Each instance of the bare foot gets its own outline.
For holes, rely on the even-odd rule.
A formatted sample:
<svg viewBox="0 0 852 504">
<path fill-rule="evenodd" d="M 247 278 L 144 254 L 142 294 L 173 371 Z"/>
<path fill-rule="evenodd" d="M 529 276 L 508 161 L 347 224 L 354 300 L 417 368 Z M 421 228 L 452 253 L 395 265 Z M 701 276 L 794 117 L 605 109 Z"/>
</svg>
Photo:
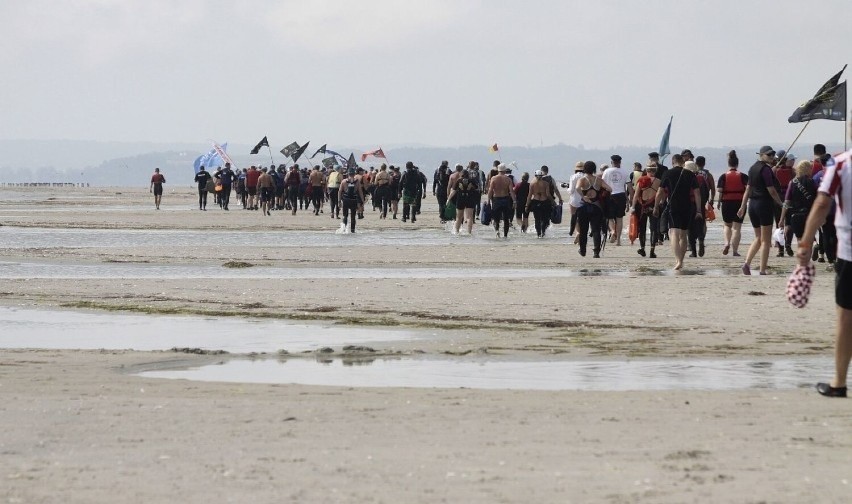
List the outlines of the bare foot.
<svg viewBox="0 0 852 504">
<path fill-rule="evenodd" d="M 677 263 L 676 263 L 673 269 L 674 271 L 678 271 L 682 269 L 683 265 L 683 264 L 679 262 Z"/>
</svg>

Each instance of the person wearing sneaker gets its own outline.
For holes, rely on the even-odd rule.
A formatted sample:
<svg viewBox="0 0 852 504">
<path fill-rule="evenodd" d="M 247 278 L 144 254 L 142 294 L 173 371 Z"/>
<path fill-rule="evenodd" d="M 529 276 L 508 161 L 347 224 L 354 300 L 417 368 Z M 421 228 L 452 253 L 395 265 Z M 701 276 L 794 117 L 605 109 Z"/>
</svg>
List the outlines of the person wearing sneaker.
<svg viewBox="0 0 852 504">
<path fill-rule="evenodd" d="M 832 200 L 836 201 L 835 224 L 838 239 L 837 258 L 835 269 L 835 296 L 837 319 L 835 350 L 835 374 L 832 382 L 822 382 L 817 384 L 817 391 L 824 396 L 833 397 L 847 397 L 847 375 L 852 353 L 852 150 L 833 158 L 825 168 L 825 173 L 819 186 L 817 195 L 806 222 L 804 234 L 798 245 L 797 259 L 799 264 L 803 266 L 810 264 L 813 245 L 817 229 L 822 226 L 832 207 Z"/>
<path fill-rule="evenodd" d="M 646 230 L 650 229 L 651 233 L 650 238 L 650 258 L 656 258 L 655 249 L 655 230 L 658 229 L 658 218 L 654 217 L 653 211 L 656 194 L 661 182 L 656 176 L 657 166 L 649 163 L 644 174 L 637 179 L 636 188 L 633 192 L 633 196 L 631 213 L 639 215 L 639 239 L 640 247 L 637 251 L 638 254 L 644 257 L 646 256 L 645 246 L 646 242 Z"/>
</svg>

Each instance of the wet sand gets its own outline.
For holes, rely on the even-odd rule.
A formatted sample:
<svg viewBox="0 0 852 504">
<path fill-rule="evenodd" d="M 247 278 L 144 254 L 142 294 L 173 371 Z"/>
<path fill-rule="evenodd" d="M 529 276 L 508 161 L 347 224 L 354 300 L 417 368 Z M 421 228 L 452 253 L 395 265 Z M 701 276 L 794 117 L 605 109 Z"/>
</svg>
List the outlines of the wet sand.
<svg viewBox="0 0 852 504">
<path fill-rule="evenodd" d="M 637 502 L 841 502 L 849 491 L 852 440 L 844 430 L 852 416 L 844 401 L 825 400 L 811 390 L 775 391 L 550 392 L 326 387 L 206 383 L 139 378 L 126 372 L 177 358 L 196 365 L 222 358 L 153 352 L 1 350 L 0 387 L 7 434 L 0 447 L 6 500 L 28 502 L 203 501 L 207 500 L 321 502 Z M 831 354 L 833 318 L 832 274 L 819 272 L 809 308 L 796 311 L 784 299 L 784 284 L 794 259 L 769 258 L 775 275 L 748 278 L 735 275 L 740 263 L 711 244 L 704 259 L 687 259 L 686 271 L 719 270 L 732 276 L 647 275 L 673 266 L 669 247 L 662 247 L 655 262 L 638 256 L 634 247 L 608 245 L 602 259 L 581 258 L 565 238 L 564 224 L 547 240 L 520 235 L 497 241 L 490 227 L 475 225 L 476 239 L 457 237 L 451 245 L 408 245 L 347 246 L 343 234 L 340 246 L 117 246 L 22 248 L 0 241 L 0 261 L 44 261 L 54 263 L 224 264 L 235 259 L 253 267 L 392 268 L 518 268 L 623 271 L 627 276 L 548 278 L 189 279 L 113 278 L 69 279 L 0 279 L 0 302 L 10 305 L 331 321 L 360 326 L 440 327 L 465 335 L 458 338 L 389 343 L 378 350 L 445 355 L 475 352 L 529 357 L 563 355 L 569 358 L 826 356 Z M 143 189 L 1 189 L 0 220 L 4 226 L 47 228 L 286 231 L 297 230 L 333 233 L 339 225 L 325 214 L 275 212 L 268 217 L 231 206 L 231 212 L 195 210 L 195 192 L 188 186 L 166 192 L 160 212 L 154 210 L 151 196 Z M 368 209 L 359 230 L 440 230 L 431 194 L 416 224 L 380 220 Z"/>
</svg>

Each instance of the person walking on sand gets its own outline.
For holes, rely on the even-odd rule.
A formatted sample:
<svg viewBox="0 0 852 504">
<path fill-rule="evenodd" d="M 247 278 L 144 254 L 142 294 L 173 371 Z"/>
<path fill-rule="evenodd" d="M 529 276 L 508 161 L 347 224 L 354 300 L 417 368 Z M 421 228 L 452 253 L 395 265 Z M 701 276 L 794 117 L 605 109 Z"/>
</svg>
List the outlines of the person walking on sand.
<svg viewBox="0 0 852 504">
<path fill-rule="evenodd" d="M 474 219 L 474 210 L 476 206 L 476 197 L 474 184 L 471 180 L 471 172 L 467 170 L 463 170 L 457 179 L 449 194 L 449 200 L 454 202 L 457 208 L 455 224 L 454 223 L 453 234 L 458 234 L 460 230 L 462 223 L 466 223 L 468 236 L 472 234 Z"/>
<path fill-rule="evenodd" d="M 597 167 L 593 161 L 586 161 L 583 168 L 585 176 L 578 180 L 574 190 L 580 194 L 582 199 L 582 204 L 578 210 L 578 224 L 579 252 L 581 256 L 585 257 L 587 253 L 587 245 L 590 228 L 593 240 L 593 258 L 599 258 L 602 247 L 602 232 L 605 228 L 606 224 L 603 211 L 603 192 L 611 190 L 610 186 L 600 177 L 596 175 Z"/>
<path fill-rule="evenodd" d="M 315 165 L 313 169 L 310 173 L 308 181 L 311 187 L 311 200 L 313 207 L 313 215 L 318 216 L 320 212 L 320 207 L 325 193 L 324 182 L 324 178 L 320 170 L 319 165 Z"/>
<path fill-rule="evenodd" d="M 155 206 L 156 210 L 159 210 L 163 191 L 163 185 L 166 181 L 165 177 L 160 173 L 160 169 L 158 167 L 154 169 L 154 173 L 151 178 L 150 187 L 148 191 L 154 194 Z"/>
<path fill-rule="evenodd" d="M 661 182 L 660 189 L 655 197 L 654 216 L 660 218 L 660 210 L 663 200 L 667 200 L 668 214 L 668 225 L 672 250 L 675 257 L 674 271 L 680 271 L 683 267 L 683 263 L 687 248 L 687 232 L 693 220 L 698 219 L 703 219 L 703 214 L 694 202 L 701 202 L 697 180 L 694 174 L 683 167 L 684 159 L 682 155 L 676 153 L 672 158 L 673 167 L 667 170 L 666 176 Z"/>
<path fill-rule="evenodd" d="M 356 178 L 356 170 L 353 168 L 348 168 L 347 177 L 341 184 L 339 192 L 339 205 L 343 210 L 343 230 L 349 225 L 350 229 L 350 233 L 355 233 L 358 209 L 364 200 L 364 193 L 361 180 Z"/>
<path fill-rule="evenodd" d="M 797 258 L 799 265 L 806 266 L 811 262 L 815 236 L 818 228 L 823 225 L 832 207 L 832 203 L 836 202 L 835 218 L 834 222 L 838 237 L 837 258 L 835 266 L 835 296 L 837 323 L 835 347 L 835 376 L 829 383 L 817 383 L 817 391 L 824 396 L 833 397 L 847 397 L 847 376 L 852 354 L 852 149 L 828 162 L 818 190 L 816 198 L 807 219 L 804 233 L 798 245 Z"/>
<path fill-rule="evenodd" d="M 813 166 L 811 161 L 802 160 L 795 167 L 795 177 L 789 182 L 784 203 L 778 225 L 779 229 L 789 221 L 789 227 L 800 243 L 804 232 L 806 220 L 817 195 L 817 187 L 811 176 Z M 785 248 L 789 255 L 794 255 L 790 241 L 785 237 Z"/>
<path fill-rule="evenodd" d="M 516 219 L 517 223 L 520 228 L 522 233 L 526 233 L 528 228 L 529 211 L 526 206 L 526 202 L 528 198 L 530 189 L 529 176 L 529 172 L 524 172 L 521 177 L 521 180 L 514 186 L 514 190 L 516 198 L 516 202 L 515 206 L 516 210 Z"/>
<path fill-rule="evenodd" d="M 749 181 L 739 209 L 737 215 L 742 218 L 748 209 L 749 218 L 755 231 L 755 239 L 750 246 L 741 269 L 744 275 L 751 275 L 750 265 L 755 256 L 760 252 L 760 275 L 768 274 L 767 270 L 769 253 L 772 246 L 772 235 L 774 224 L 774 205 L 782 205 L 783 203 L 775 187 L 775 181 L 772 169 L 772 165 L 775 159 L 775 150 L 767 145 L 760 148 L 758 153 L 759 159 L 752 166 L 749 171 Z"/>
<path fill-rule="evenodd" d="M 291 208 L 292 215 L 296 215 L 297 210 L 301 205 L 299 204 L 300 188 L 302 180 L 298 165 L 295 164 L 290 167 L 290 171 L 286 177 L 285 182 L 288 198 Z"/>
<path fill-rule="evenodd" d="M 512 221 L 513 211 L 516 201 L 516 197 L 511 179 L 506 174 L 507 169 L 506 165 L 501 163 L 497 168 L 498 174 L 492 177 L 488 185 L 487 199 L 492 209 L 494 227 L 496 232 L 497 238 L 500 238 L 500 223 L 503 222 L 503 232 L 502 236 L 506 239 Z"/>
<path fill-rule="evenodd" d="M 446 205 L 448 198 L 448 191 L 450 174 L 450 170 L 448 165 L 448 161 L 442 161 L 441 165 L 434 171 L 432 189 L 433 194 L 436 198 L 438 205 L 439 216 L 441 224 L 446 223 L 445 215 Z"/>
<path fill-rule="evenodd" d="M 400 187 L 402 192 L 403 210 L 402 222 L 406 222 L 410 218 L 412 223 L 416 222 L 416 204 L 419 199 L 420 193 L 422 186 L 421 180 L 413 162 L 409 161 L 406 164 L 406 172 L 401 176 Z"/>
<path fill-rule="evenodd" d="M 717 207 L 721 212 L 724 225 L 724 246 L 721 254 L 726 255 L 732 250 L 734 257 L 739 257 L 738 249 L 741 238 L 741 227 L 744 219 L 737 214 L 745 193 L 745 189 L 748 184 L 748 176 L 738 171 L 739 160 L 735 150 L 731 150 L 728 154 L 728 171 L 718 179 L 717 184 L 719 195 Z"/>
<path fill-rule="evenodd" d="M 635 214 L 639 216 L 639 239 L 640 247 L 636 252 L 641 256 L 646 257 L 645 247 L 646 243 L 646 230 L 650 230 L 650 258 L 656 258 L 655 249 L 655 230 L 658 229 L 658 219 L 653 214 L 654 204 L 657 192 L 660 186 L 660 182 L 655 175 L 658 166 L 649 163 L 644 174 L 636 178 L 636 186 L 633 192 L 633 196 L 631 213 Z"/>
<path fill-rule="evenodd" d="M 206 171 L 205 167 L 202 165 L 196 174 L 194 180 L 197 184 L 199 196 L 199 210 L 206 211 L 207 197 L 208 194 L 207 189 L 207 184 L 211 177 L 210 173 Z"/>
<path fill-rule="evenodd" d="M 262 214 L 269 216 L 274 194 L 274 183 L 272 178 L 265 167 L 260 170 L 261 173 L 258 178 L 257 185 L 260 202 L 260 207 Z"/>
<path fill-rule="evenodd" d="M 622 159 L 620 155 L 616 154 L 611 156 L 611 166 L 602 172 L 602 179 L 613 189 L 605 208 L 607 224 L 611 233 L 610 242 L 620 246 L 623 226 L 623 219 L 628 205 L 626 194 L 626 186 L 627 176 L 621 168 L 621 163 Z"/>
</svg>

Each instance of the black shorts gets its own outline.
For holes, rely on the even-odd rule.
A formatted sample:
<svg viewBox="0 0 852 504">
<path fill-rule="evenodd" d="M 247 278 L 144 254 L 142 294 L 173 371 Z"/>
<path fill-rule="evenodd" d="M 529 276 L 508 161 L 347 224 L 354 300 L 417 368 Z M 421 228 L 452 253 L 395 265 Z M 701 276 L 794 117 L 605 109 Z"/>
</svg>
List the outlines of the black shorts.
<svg viewBox="0 0 852 504">
<path fill-rule="evenodd" d="M 748 214 L 753 228 L 756 228 L 766 226 L 772 226 L 775 224 L 774 213 L 774 203 L 770 198 L 770 200 L 758 198 L 750 198 L 748 205 Z"/>
<path fill-rule="evenodd" d="M 253 187 L 249 186 L 251 187 L 247 187 L 247 192 L 249 196 L 254 196 L 257 194 L 257 190 L 256 186 Z"/>
<path fill-rule="evenodd" d="M 852 263 L 838 258 L 835 263 L 836 278 L 835 283 L 835 296 L 836 304 L 840 307 L 847 310 L 852 310 Z"/>
<path fill-rule="evenodd" d="M 623 218 L 625 214 L 626 202 L 627 201 L 625 193 L 621 193 L 617 194 L 611 194 L 606 203 L 606 208 L 605 217 L 608 219 L 612 219 Z"/>
<path fill-rule="evenodd" d="M 737 213 L 741 205 L 741 201 L 722 201 L 722 218 L 723 222 L 727 224 L 736 223 L 741 223 L 744 221 L 744 217 L 742 218 L 738 217 Z"/>
<path fill-rule="evenodd" d="M 688 230 L 692 222 L 695 218 L 695 212 L 693 207 L 691 206 L 687 208 L 672 208 L 670 205 L 669 221 L 668 219 L 669 229 L 673 229 Z"/>
<path fill-rule="evenodd" d="M 264 187 L 262 188 L 261 189 L 261 201 L 264 202 L 268 202 L 272 200 L 273 188 Z"/>
<path fill-rule="evenodd" d="M 163 188 L 161 184 L 155 184 L 153 188 L 153 193 L 156 197 L 163 194 Z"/>
</svg>

